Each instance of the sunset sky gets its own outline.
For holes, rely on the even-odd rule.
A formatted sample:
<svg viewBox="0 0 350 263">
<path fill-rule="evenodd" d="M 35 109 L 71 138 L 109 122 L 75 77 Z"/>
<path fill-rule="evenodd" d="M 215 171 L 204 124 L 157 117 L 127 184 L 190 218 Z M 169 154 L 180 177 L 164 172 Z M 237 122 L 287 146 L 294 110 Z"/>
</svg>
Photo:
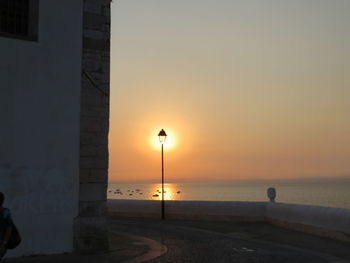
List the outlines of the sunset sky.
<svg viewBox="0 0 350 263">
<path fill-rule="evenodd" d="M 162 128 L 169 134 L 170 143 L 165 149 L 166 179 L 170 181 L 219 179 L 278 178 L 350 175 L 350 0 L 169 0 L 119 0 L 112 3 L 110 165 L 109 180 L 132 181 L 158 180 L 160 176 L 160 148 L 156 136 Z"/>
</svg>

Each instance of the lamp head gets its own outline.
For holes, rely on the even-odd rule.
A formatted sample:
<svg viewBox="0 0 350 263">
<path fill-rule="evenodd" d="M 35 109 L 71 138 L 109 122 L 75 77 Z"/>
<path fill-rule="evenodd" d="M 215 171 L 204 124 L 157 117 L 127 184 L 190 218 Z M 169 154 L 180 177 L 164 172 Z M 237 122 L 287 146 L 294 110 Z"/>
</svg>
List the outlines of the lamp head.
<svg viewBox="0 0 350 263">
<path fill-rule="evenodd" d="M 162 129 L 159 133 L 158 135 L 160 143 L 163 144 L 165 143 L 167 135 L 165 131 Z"/>
</svg>

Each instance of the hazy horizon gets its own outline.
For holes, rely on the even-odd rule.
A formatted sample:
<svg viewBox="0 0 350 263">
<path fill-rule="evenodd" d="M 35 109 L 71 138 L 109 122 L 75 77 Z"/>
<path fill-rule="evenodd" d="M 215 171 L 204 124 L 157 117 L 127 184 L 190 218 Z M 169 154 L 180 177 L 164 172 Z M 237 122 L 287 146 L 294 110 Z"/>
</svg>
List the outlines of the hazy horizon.
<svg viewBox="0 0 350 263">
<path fill-rule="evenodd" d="M 215 178 L 217 179 L 211 178 L 171 178 L 164 183 L 199 183 L 208 184 L 219 183 L 217 184 L 224 183 L 230 183 L 230 182 L 234 183 L 238 182 L 239 183 L 262 183 L 275 182 L 279 183 L 284 182 L 301 182 L 299 183 L 306 182 L 304 183 L 311 182 L 309 183 L 316 182 L 331 182 L 342 183 L 340 182 L 350 183 L 350 175 L 340 175 L 336 176 L 324 176 L 302 177 L 275 178 Z M 119 180 L 117 179 L 113 180 L 109 180 L 110 183 L 131 184 L 155 184 L 159 183 L 159 178 L 155 178 L 153 179 L 135 179 L 131 180 L 125 179 Z"/>
<path fill-rule="evenodd" d="M 112 3 L 111 84 L 110 140 L 110 157 L 109 180 L 160 180 L 160 147 L 156 136 L 160 129 L 165 129 L 171 141 L 165 148 L 166 181 L 175 181 L 185 177 L 191 180 L 224 180 L 254 178 L 277 178 L 333 176 L 350 174 L 350 51 L 350 15 L 350 1 L 302 0 L 291 1 L 259 0 L 216 1 L 208 0 L 119 0 Z"/>
</svg>

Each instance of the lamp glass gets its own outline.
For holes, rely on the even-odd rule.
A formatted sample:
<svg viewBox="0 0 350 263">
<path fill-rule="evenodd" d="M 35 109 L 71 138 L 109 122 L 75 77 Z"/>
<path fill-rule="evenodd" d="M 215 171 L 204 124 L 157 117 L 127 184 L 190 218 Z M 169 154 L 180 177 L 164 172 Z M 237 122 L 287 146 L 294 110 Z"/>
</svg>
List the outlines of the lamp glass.
<svg viewBox="0 0 350 263">
<path fill-rule="evenodd" d="M 159 133 L 158 135 L 160 143 L 163 144 L 165 143 L 167 135 L 165 131 L 162 129 Z"/>
</svg>

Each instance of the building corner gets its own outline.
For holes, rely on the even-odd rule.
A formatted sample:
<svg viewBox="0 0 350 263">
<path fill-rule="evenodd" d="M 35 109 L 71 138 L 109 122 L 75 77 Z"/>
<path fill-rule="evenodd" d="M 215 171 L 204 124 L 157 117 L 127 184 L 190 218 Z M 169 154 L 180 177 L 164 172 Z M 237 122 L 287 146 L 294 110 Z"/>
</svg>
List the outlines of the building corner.
<svg viewBox="0 0 350 263">
<path fill-rule="evenodd" d="M 80 171 L 79 180 L 79 213 L 74 222 L 74 250 L 81 253 L 93 253 L 107 251 L 109 248 L 107 218 L 107 208 L 106 204 L 107 198 L 108 174 L 108 146 L 109 112 L 110 68 L 110 27 L 111 23 L 110 6 L 110 0 L 83 0 L 82 72 L 81 77 L 81 102 L 80 125 L 80 160 L 79 167 Z"/>
</svg>

